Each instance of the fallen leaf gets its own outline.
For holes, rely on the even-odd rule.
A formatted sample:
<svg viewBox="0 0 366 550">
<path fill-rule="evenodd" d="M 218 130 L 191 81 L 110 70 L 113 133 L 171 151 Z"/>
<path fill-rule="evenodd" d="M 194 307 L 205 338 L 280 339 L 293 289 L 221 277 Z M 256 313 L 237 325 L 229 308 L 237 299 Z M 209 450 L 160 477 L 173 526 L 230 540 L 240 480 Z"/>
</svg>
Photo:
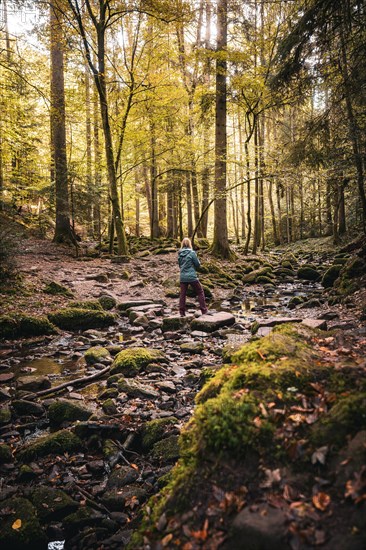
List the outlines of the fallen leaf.
<svg viewBox="0 0 366 550">
<path fill-rule="evenodd" d="M 173 534 L 169 533 L 171 534 L 166 535 L 161 541 L 162 546 L 165 547 L 168 545 L 173 538 Z"/>
<path fill-rule="evenodd" d="M 12 529 L 17 530 L 21 528 L 22 524 L 22 523 L 21 519 L 17 519 L 12 525 Z"/>
<path fill-rule="evenodd" d="M 313 504 L 318 510 L 325 511 L 329 506 L 331 502 L 331 499 L 329 495 L 323 492 L 318 492 L 320 493 L 315 494 L 312 499 Z"/>
<path fill-rule="evenodd" d="M 260 485 L 261 488 L 268 488 L 272 487 L 273 484 L 278 483 L 281 481 L 281 476 L 280 469 L 271 470 L 269 469 L 265 469 L 265 474 L 266 478 Z"/>
<path fill-rule="evenodd" d="M 311 460 L 312 464 L 316 464 L 318 462 L 324 465 L 326 460 L 326 456 L 328 452 L 329 448 L 328 446 L 324 446 L 319 448 L 312 454 Z"/>
</svg>

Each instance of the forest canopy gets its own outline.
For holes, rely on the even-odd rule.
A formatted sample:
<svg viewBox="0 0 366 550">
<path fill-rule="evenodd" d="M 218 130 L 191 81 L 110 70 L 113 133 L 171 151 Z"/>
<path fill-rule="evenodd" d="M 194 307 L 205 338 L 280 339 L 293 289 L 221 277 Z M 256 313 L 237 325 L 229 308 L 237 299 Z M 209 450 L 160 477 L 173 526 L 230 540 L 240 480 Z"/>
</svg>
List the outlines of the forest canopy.
<svg viewBox="0 0 366 550">
<path fill-rule="evenodd" d="M 362 1 L 306 0 L 195 1 L 149 0 L 54 0 L 50 2 L 3 0 L 0 7 L 0 67 L 1 103 L 0 140 L 0 210 L 18 216 L 58 242 L 76 242 L 77 238 L 114 243 L 119 254 L 128 254 L 128 235 L 181 238 L 186 235 L 208 238 L 216 255 L 230 257 L 229 242 L 243 245 L 245 253 L 307 237 L 332 235 L 337 242 L 343 234 L 366 228 L 365 165 L 365 78 L 366 72 L 365 7 Z"/>
</svg>

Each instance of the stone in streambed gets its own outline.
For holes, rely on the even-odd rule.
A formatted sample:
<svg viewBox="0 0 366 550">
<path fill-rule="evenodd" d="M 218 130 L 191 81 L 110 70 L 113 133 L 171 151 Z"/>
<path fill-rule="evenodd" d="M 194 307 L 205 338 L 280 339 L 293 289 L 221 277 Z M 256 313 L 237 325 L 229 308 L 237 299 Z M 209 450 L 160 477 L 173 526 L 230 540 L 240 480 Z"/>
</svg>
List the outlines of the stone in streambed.
<svg viewBox="0 0 366 550">
<path fill-rule="evenodd" d="M 110 357 L 110 353 L 109 352 L 105 347 L 99 346 L 93 346 L 86 351 L 84 355 L 85 360 L 88 366 L 93 365 L 108 357 Z"/>
<path fill-rule="evenodd" d="M 93 328 L 101 328 L 109 326 L 115 323 L 115 317 L 113 314 L 103 311 L 91 310 L 76 308 L 63 308 L 47 315 L 48 317 L 53 324 L 64 330 L 85 330 Z"/>
<path fill-rule="evenodd" d="M 235 322 L 235 316 L 227 312 L 217 312 L 219 313 L 208 314 L 202 315 L 191 322 L 191 329 L 195 330 L 207 332 L 213 332 L 218 329 L 227 326 L 232 326 Z"/>
<path fill-rule="evenodd" d="M 111 398 L 109 398 L 102 403 L 102 407 L 103 411 L 106 415 L 113 415 L 117 414 L 117 407 L 115 401 Z"/>
<path fill-rule="evenodd" d="M 160 460 L 164 462 L 169 461 L 176 461 L 179 457 L 179 439 L 178 435 L 172 435 L 154 444 L 151 454 L 154 459 Z"/>
<path fill-rule="evenodd" d="M 200 342 L 196 342 L 192 341 L 193 342 L 185 342 L 180 345 L 180 348 L 182 352 L 184 352 L 194 354 L 198 354 L 202 353 L 204 349 L 204 345 Z"/>
<path fill-rule="evenodd" d="M 4 406 L 4 407 L 0 409 L 0 424 L 6 424 L 10 422 L 11 420 L 11 412 L 9 407 L 8 406 Z"/>
<path fill-rule="evenodd" d="M 30 375 L 32 376 L 27 376 L 19 377 L 17 381 L 17 388 L 18 390 L 34 392 L 40 391 L 45 389 L 49 389 L 51 387 L 51 383 L 49 379 L 45 376 Z"/>
<path fill-rule="evenodd" d="M 155 398 L 159 397 L 159 393 L 150 385 L 141 383 L 134 380 L 129 379 L 121 378 L 118 383 L 118 391 L 125 393 L 130 397 L 137 398 Z"/>
<path fill-rule="evenodd" d="M 160 360 L 166 362 L 165 356 L 159 350 L 142 348 L 130 348 L 120 352 L 115 358 L 110 371 L 111 375 L 120 373 L 128 377 L 133 377 L 136 375 L 151 363 L 156 362 Z"/>
<path fill-rule="evenodd" d="M 45 317 L 36 317 L 19 314 L 15 314 L 11 315 L 0 315 L 0 338 L 12 338 L 25 337 L 56 334 L 57 331 L 55 326 Z"/>
<path fill-rule="evenodd" d="M 38 517 L 43 521 L 47 522 L 50 521 L 58 521 L 76 510 L 79 506 L 79 504 L 63 491 L 58 489 L 47 487 L 38 487 L 29 492 L 28 497 L 36 509 Z"/>
<path fill-rule="evenodd" d="M 22 416 L 27 415 L 41 416 L 45 413 L 45 408 L 40 404 L 32 401 L 19 399 L 12 401 L 12 406 L 14 410 L 18 415 Z"/>
<path fill-rule="evenodd" d="M 321 275 L 317 270 L 310 266 L 306 265 L 300 267 L 297 272 L 297 277 L 300 279 L 311 281 L 317 281 L 320 279 Z"/>
<path fill-rule="evenodd" d="M 71 423 L 77 421 L 81 421 L 89 419 L 92 414 L 92 411 L 86 408 L 71 401 L 64 399 L 58 399 L 53 402 L 50 406 L 48 412 L 51 427 L 58 427 L 66 423 Z"/>
<path fill-rule="evenodd" d="M 0 464 L 7 464 L 12 462 L 13 460 L 13 456 L 11 450 L 11 449 L 8 445 L 4 444 L 0 444 Z"/>
<path fill-rule="evenodd" d="M 139 473 L 133 468 L 129 466 L 121 466 L 121 468 L 113 471 L 109 477 L 108 481 L 106 486 L 107 490 L 117 489 L 117 490 L 125 486 L 135 482 L 139 477 Z"/>
<path fill-rule="evenodd" d="M 65 453 L 72 453 L 82 451 L 83 447 L 82 441 L 76 435 L 69 431 L 65 430 L 61 430 L 61 431 L 42 437 L 35 441 L 26 445 L 18 452 L 17 457 L 20 462 L 27 462 L 40 457 L 51 455 L 61 455 Z"/>
<path fill-rule="evenodd" d="M 162 328 L 163 332 L 173 331 L 178 330 L 183 328 L 194 318 L 193 315 L 188 315 L 183 317 L 177 316 L 164 317 L 163 322 Z"/>
<path fill-rule="evenodd" d="M 126 503 L 132 499 L 136 499 L 140 503 L 144 502 L 148 496 L 147 491 L 140 486 L 136 485 L 131 485 L 120 488 L 122 489 L 107 492 L 102 496 L 101 501 L 109 510 L 114 511 L 122 511 L 124 508 Z"/>
<path fill-rule="evenodd" d="M 66 536 L 69 538 L 80 532 L 82 530 L 87 527 L 91 528 L 95 527 L 103 521 L 105 517 L 105 515 L 98 511 L 88 506 L 84 506 L 79 508 L 76 512 L 70 514 L 64 518 L 62 524 L 65 531 Z"/>
<path fill-rule="evenodd" d="M 145 423 L 142 429 L 141 436 L 141 442 L 142 448 L 144 452 L 149 452 L 156 443 L 165 438 L 166 438 L 170 431 L 178 420 L 174 417 L 170 417 L 168 418 L 156 419 Z"/>
<path fill-rule="evenodd" d="M 327 330 L 327 324 L 326 320 L 318 319 L 304 319 L 301 323 L 313 329 L 323 330 Z"/>
<path fill-rule="evenodd" d="M 47 550 L 48 546 L 47 538 L 43 530 L 37 517 L 36 510 L 29 500 L 22 498 L 14 497 L 2 501 L 1 505 L 2 509 L 9 510 L 9 514 L 3 516 L 0 526 L 0 547 L 4 549 L 19 550 Z M 14 529 L 14 524 L 20 526 Z"/>
</svg>

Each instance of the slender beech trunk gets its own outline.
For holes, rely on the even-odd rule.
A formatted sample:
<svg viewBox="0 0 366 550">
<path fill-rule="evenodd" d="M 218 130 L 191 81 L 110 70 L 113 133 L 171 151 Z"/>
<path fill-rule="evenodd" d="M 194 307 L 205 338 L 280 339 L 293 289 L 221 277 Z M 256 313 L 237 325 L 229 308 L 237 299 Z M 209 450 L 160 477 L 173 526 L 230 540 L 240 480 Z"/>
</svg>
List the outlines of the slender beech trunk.
<svg viewBox="0 0 366 550">
<path fill-rule="evenodd" d="M 186 195 L 187 205 L 187 233 L 191 238 L 193 231 L 192 206 L 191 181 L 190 174 L 187 170 L 184 174 L 185 178 Z"/>
</svg>

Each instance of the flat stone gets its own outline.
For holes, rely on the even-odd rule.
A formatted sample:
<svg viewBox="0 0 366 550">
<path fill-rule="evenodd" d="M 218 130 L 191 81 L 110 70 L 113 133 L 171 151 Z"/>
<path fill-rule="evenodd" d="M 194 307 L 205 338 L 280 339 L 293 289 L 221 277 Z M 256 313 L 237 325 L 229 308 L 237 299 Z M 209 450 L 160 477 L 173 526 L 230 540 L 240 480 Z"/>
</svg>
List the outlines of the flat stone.
<svg viewBox="0 0 366 550">
<path fill-rule="evenodd" d="M 271 317 L 273 318 L 265 319 L 259 319 L 255 322 L 257 323 L 259 327 L 273 327 L 280 324 L 291 323 L 298 323 L 302 322 L 303 318 L 282 317 Z"/>
<path fill-rule="evenodd" d="M 194 318 L 193 315 L 187 315 L 183 317 L 177 315 L 173 316 L 164 317 L 163 322 L 162 329 L 164 332 L 173 331 L 184 327 L 185 326 Z"/>
<path fill-rule="evenodd" d="M 218 329 L 222 327 L 233 325 L 235 322 L 235 317 L 231 313 L 225 312 L 219 312 L 210 315 L 206 314 L 199 317 L 193 320 L 190 327 L 194 330 L 201 330 L 205 332 L 213 332 Z"/>
<path fill-rule="evenodd" d="M 313 329 L 326 330 L 327 330 L 327 324 L 326 320 L 318 319 L 304 319 L 302 322 L 304 325 L 309 327 Z"/>
<path fill-rule="evenodd" d="M 51 384 L 50 380 L 45 376 L 25 376 L 23 377 L 19 377 L 17 381 L 17 386 L 18 390 L 32 391 L 36 391 L 50 388 Z"/>
<path fill-rule="evenodd" d="M 170 381 L 164 381 L 160 382 L 157 382 L 156 385 L 159 389 L 167 393 L 173 394 L 171 393 L 176 393 L 176 388 L 174 383 Z"/>
<path fill-rule="evenodd" d="M 139 307 L 145 305 L 156 305 L 156 303 L 152 300 L 129 300 L 127 301 L 119 302 L 117 306 L 118 309 L 124 311 L 129 310 L 127 309 L 132 308 Z"/>
<path fill-rule="evenodd" d="M 325 312 L 319 316 L 319 319 L 330 320 L 336 319 L 339 318 L 339 314 L 337 312 L 327 311 Z"/>
<path fill-rule="evenodd" d="M 0 374 L 0 383 L 6 383 L 14 379 L 14 373 L 2 373 L 4 374 Z"/>
<path fill-rule="evenodd" d="M 208 333 L 203 331 L 195 330 L 191 332 L 192 337 L 205 338 L 209 337 L 208 336 Z"/>
<path fill-rule="evenodd" d="M 264 337 L 269 335 L 272 332 L 273 328 L 274 327 L 260 327 L 256 333 L 256 336 L 260 337 Z"/>
</svg>

